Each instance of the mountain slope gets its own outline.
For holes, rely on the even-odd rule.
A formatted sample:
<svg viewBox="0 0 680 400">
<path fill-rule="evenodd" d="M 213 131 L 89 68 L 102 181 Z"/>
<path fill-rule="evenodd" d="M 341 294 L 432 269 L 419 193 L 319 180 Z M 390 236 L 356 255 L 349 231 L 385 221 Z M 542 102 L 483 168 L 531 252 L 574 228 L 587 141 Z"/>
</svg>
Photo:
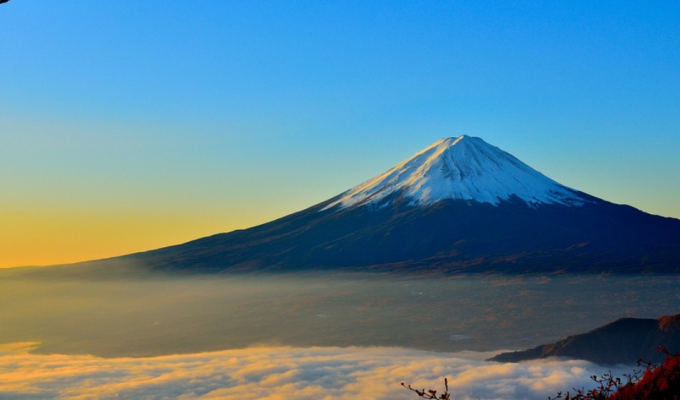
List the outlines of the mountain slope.
<svg viewBox="0 0 680 400">
<path fill-rule="evenodd" d="M 390 170 L 336 197 L 302 211 L 253 228 L 216 235 L 180 245 L 99 262 L 103 265 L 123 261 L 154 270 L 212 271 L 231 270 L 287 270 L 343 268 L 367 268 L 392 271 L 453 272 L 605 272 L 680 272 L 680 220 L 649 215 L 631 207 L 612 204 L 559 184 L 527 166 L 512 156 L 478 138 L 462 136 L 441 140 Z"/>
<path fill-rule="evenodd" d="M 673 353 L 680 351 L 680 314 L 653 319 L 623 318 L 589 332 L 569 337 L 553 344 L 539 346 L 529 350 L 500 354 L 490 359 L 490 361 L 505 362 L 515 362 L 552 357 L 565 357 L 586 360 L 600 364 L 635 363 L 640 358 L 657 362 L 662 361 L 665 354 L 658 352 L 658 345 Z"/>
</svg>

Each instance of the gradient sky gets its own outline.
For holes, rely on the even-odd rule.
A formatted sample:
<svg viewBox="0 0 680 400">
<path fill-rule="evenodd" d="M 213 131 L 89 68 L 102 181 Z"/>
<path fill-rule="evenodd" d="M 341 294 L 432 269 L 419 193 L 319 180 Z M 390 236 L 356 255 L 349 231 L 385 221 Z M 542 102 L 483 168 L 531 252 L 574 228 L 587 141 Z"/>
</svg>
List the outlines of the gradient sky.
<svg viewBox="0 0 680 400">
<path fill-rule="evenodd" d="M 265 222 L 325 200 L 385 170 L 442 137 L 464 134 L 482 137 L 559 182 L 613 202 L 629 204 L 655 214 L 680 218 L 680 3 L 647 1 L 553 2 L 456 1 L 158 1 L 11 0 L 0 9 L 0 266 L 39 265 L 87 260 L 155 248 Z"/>
</svg>

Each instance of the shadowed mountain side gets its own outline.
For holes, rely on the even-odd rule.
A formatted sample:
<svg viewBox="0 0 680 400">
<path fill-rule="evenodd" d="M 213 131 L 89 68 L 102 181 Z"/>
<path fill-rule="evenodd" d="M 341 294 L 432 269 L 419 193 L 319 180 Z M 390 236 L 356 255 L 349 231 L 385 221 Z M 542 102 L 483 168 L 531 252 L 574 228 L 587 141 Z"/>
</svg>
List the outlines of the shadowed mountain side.
<svg viewBox="0 0 680 400">
<path fill-rule="evenodd" d="M 680 315 L 662 317 L 658 319 L 645 319 L 623 318 L 584 334 L 570 336 L 554 344 L 538 346 L 529 350 L 500 354 L 490 359 L 490 361 L 505 362 L 515 362 L 552 357 L 565 357 L 585 360 L 601 364 L 635 363 L 640 358 L 657 362 L 663 361 L 664 354 L 658 351 L 658 345 L 674 353 L 680 351 Z"/>
<path fill-rule="evenodd" d="M 395 272 L 441 273 L 480 272 L 528 273 L 577 272 L 680 272 L 680 220 L 650 215 L 628 206 L 615 205 L 559 184 L 502 150 L 474 137 L 462 136 L 440 140 L 384 173 L 366 181 L 323 203 L 260 226 L 204 238 L 180 245 L 81 265 L 98 266 L 105 269 L 124 263 L 140 267 L 144 270 L 197 272 L 218 271 L 286 271 L 357 268 Z"/>
<path fill-rule="evenodd" d="M 150 270 L 197 272 L 220 271 L 290 271 L 316 269 L 354 268 L 425 273 L 488 272 L 522 273 L 569 272 L 680 272 L 680 220 L 649 215 L 631 207 L 612 204 L 593 198 L 592 202 L 581 207 L 546 204 L 531 207 L 520 201 L 507 201 L 497 206 L 459 200 L 445 200 L 429 206 L 414 207 L 397 198 L 384 207 L 356 207 L 338 210 L 321 210 L 333 199 L 308 209 L 256 227 L 208 237 L 176 246 L 107 260 L 91 262 L 86 265 L 114 266 L 123 260 Z"/>
</svg>

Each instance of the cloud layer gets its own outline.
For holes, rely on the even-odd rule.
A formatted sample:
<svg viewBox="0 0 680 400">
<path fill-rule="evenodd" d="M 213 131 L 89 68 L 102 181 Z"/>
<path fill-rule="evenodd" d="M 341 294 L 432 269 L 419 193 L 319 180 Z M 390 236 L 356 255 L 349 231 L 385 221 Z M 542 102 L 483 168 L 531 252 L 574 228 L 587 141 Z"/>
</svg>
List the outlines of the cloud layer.
<svg viewBox="0 0 680 400">
<path fill-rule="evenodd" d="M 417 399 L 416 395 L 399 386 L 402 380 L 416 387 L 442 389 L 444 376 L 448 378 L 455 399 L 544 399 L 560 390 L 593 385 L 588 376 L 604 372 L 603 368 L 583 361 L 562 361 L 552 360 L 522 364 L 503 364 L 483 362 L 492 353 L 437 353 L 398 348 L 342 348 L 334 347 L 312 348 L 254 348 L 194 354 L 141 358 L 102 358 L 85 355 L 39 355 L 27 353 L 36 343 L 20 343 L 0 347 L 0 399 L 65 399 L 74 400 L 97 399 L 237 399 L 241 400 L 260 399 Z"/>
</svg>

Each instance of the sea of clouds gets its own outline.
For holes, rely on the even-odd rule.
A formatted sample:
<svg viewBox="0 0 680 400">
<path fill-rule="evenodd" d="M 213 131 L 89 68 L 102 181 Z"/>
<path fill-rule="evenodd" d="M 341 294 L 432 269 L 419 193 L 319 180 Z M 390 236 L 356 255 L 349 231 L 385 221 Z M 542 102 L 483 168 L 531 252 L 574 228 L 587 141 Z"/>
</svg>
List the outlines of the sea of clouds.
<svg viewBox="0 0 680 400">
<path fill-rule="evenodd" d="M 400 348 L 320 347 L 311 348 L 263 347 L 189 354 L 139 358 L 104 358 L 87 355 L 43 355 L 29 353 L 38 343 L 16 343 L 0 347 L 0 399 L 114 399 L 292 399 L 417 399 L 416 395 L 400 386 L 401 381 L 419 388 L 443 389 L 443 378 L 447 376 L 454 399 L 545 399 L 561 390 L 594 386 L 589 376 L 606 372 L 605 368 L 583 361 L 548 360 L 516 364 L 494 363 L 483 361 L 494 353 L 439 353 Z M 632 367 L 622 367 L 618 373 L 630 372 Z"/>
</svg>

